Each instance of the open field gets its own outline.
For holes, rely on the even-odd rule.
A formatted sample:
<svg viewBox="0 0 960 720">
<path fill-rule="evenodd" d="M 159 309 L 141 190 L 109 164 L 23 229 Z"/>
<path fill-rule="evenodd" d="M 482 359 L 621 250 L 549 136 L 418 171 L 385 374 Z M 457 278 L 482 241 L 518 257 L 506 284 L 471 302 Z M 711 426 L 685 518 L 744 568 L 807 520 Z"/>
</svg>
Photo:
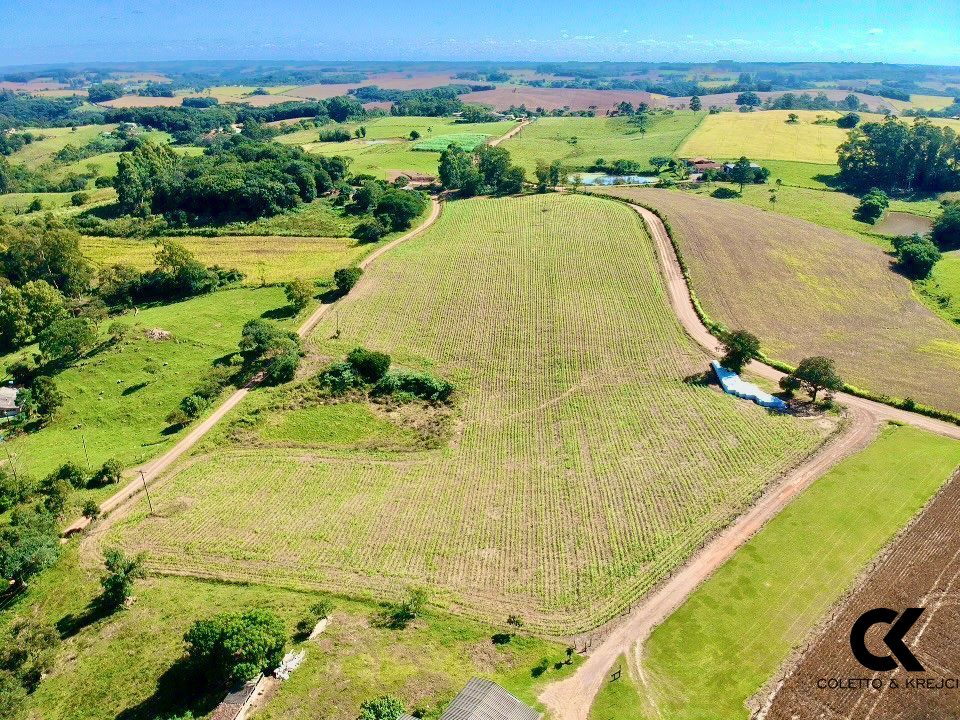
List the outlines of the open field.
<svg viewBox="0 0 960 720">
<path fill-rule="evenodd" d="M 50 161 L 57 152 L 68 145 L 82 146 L 103 134 L 116 129 L 117 125 L 78 125 L 75 130 L 68 127 L 64 128 L 50 128 L 30 129 L 32 133 L 43 135 L 42 139 L 23 146 L 22 148 L 9 156 L 10 162 L 21 163 L 31 169 L 35 169 L 46 162 Z"/>
<path fill-rule="evenodd" d="M 677 112 L 670 114 L 653 114 L 645 134 L 625 118 L 539 118 L 501 145 L 510 151 L 513 162 L 523 167 L 531 179 L 538 161 L 552 162 L 559 159 L 565 167 L 584 169 L 601 157 L 609 163 L 620 158 L 647 164 L 652 155 L 673 155 L 679 146 L 705 116 L 701 113 Z"/>
<path fill-rule="evenodd" d="M 756 693 L 846 591 L 882 547 L 917 513 L 960 464 L 960 443 L 909 428 L 889 427 L 869 448 L 837 465 L 776 516 L 688 599 L 665 623 L 654 630 L 643 652 L 646 717 L 679 720 L 707 718 L 748 718 L 745 701 Z M 824 671 L 829 677 L 848 669 L 858 678 L 866 673 L 852 660 Z M 849 622 L 841 627 L 848 634 Z M 870 606 L 879 606 L 872 596 Z"/>
<path fill-rule="evenodd" d="M 590 711 L 589 720 L 643 720 L 642 704 L 638 690 L 637 683 L 632 676 L 626 657 L 622 656 L 610 671 L 621 669 L 621 677 L 615 681 L 608 675 L 606 682 L 596 697 Z"/>
<path fill-rule="evenodd" d="M 898 101 L 877 96 L 835 89 L 808 89 L 804 90 L 785 90 L 756 92 L 758 96 L 764 101 L 778 98 L 788 93 L 799 95 L 805 93 L 815 97 L 821 91 L 832 101 L 843 101 L 849 94 L 854 94 L 861 103 L 865 103 L 871 112 L 879 113 L 886 109 L 895 112 L 901 109 L 902 104 Z M 732 92 L 704 95 L 700 96 L 703 108 L 718 107 L 737 111 L 736 99 L 740 93 Z M 689 104 L 690 97 L 672 97 L 665 100 L 667 106 L 686 108 Z"/>
<path fill-rule="evenodd" d="M 87 204 L 79 208 L 72 205 L 73 192 L 63 193 L 16 193 L 0 194 L 0 212 L 24 213 L 31 204 L 35 198 L 39 198 L 42 205 L 42 213 L 46 211 L 52 211 L 56 214 L 73 214 L 93 205 L 114 202 L 117 194 L 113 188 L 100 188 L 92 190 L 88 190 L 89 200 Z"/>
<path fill-rule="evenodd" d="M 485 134 L 471 133 L 453 133 L 451 134 L 441 135 L 425 140 L 417 141 L 413 146 L 413 150 L 424 151 L 442 152 L 452 144 L 456 145 L 469 152 L 486 143 L 490 136 Z"/>
<path fill-rule="evenodd" d="M 924 607 L 924 613 L 906 638 L 907 645 L 926 670 L 922 677 L 957 677 L 960 673 L 960 605 L 957 584 L 960 573 L 960 527 L 956 512 L 960 504 L 960 477 L 955 477 L 869 573 L 860 587 L 841 607 L 821 634 L 805 651 L 774 696 L 767 717 L 771 720 L 790 720 L 797 717 L 849 717 L 861 707 L 877 718 L 960 717 L 960 692 L 948 689 L 921 692 L 906 689 L 907 674 L 900 668 L 881 675 L 870 673 L 888 685 L 894 679 L 901 688 L 838 690 L 817 689 L 817 679 L 825 677 L 860 677 L 867 673 L 852 656 L 849 644 L 850 628 L 862 613 L 875 607 L 901 608 Z M 871 633 L 867 642 L 873 643 L 880 635 Z"/>
<path fill-rule="evenodd" d="M 746 113 L 723 113 L 708 115 L 696 130 L 679 149 L 679 154 L 684 157 L 708 156 L 720 159 L 737 158 L 744 155 L 752 159 L 781 160 L 832 165 L 836 163 L 836 149 L 847 138 L 848 132 L 831 124 L 814 124 L 817 117 L 837 118 L 842 114 L 834 111 L 797 111 L 769 111 Z M 785 122 L 790 112 L 796 113 L 800 118 L 796 124 Z"/>
<path fill-rule="evenodd" d="M 930 305 L 937 312 L 951 322 L 960 324 L 960 251 L 954 251 L 944 255 L 934 268 L 931 274 L 931 278 L 918 284 L 921 294 Z"/>
<path fill-rule="evenodd" d="M 761 164 L 770 170 L 770 181 L 774 183 L 780 179 L 783 185 L 821 190 L 830 190 L 827 180 L 839 172 L 839 167 L 835 164 L 823 164 L 764 159 Z"/>
<path fill-rule="evenodd" d="M 61 563 L 38 579 L 13 607 L 5 607 L 0 619 L 5 624 L 12 615 L 31 611 L 62 628 L 66 636 L 54 671 L 29 698 L 28 720 L 151 720 L 169 718 L 190 709 L 199 719 L 221 698 L 188 701 L 175 671 L 183 652 L 182 636 L 192 621 L 221 612 L 265 608 L 277 613 L 290 633 L 318 595 L 262 586 L 210 583 L 184 578 L 154 578 L 138 581 L 131 607 L 105 619 L 87 618 L 88 604 L 99 593 L 98 572 L 78 560 L 76 547 L 70 544 Z M 519 635 L 506 645 L 493 645 L 491 636 L 503 630 L 431 612 L 404 630 L 392 630 L 376 625 L 382 609 L 374 604 L 337 598 L 328 628 L 318 641 L 292 645 L 308 649 L 305 662 L 257 717 L 275 720 L 355 720 L 362 701 L 387 693 L 400 697 L 410 711 L 419 708 L 432 720 L 473 674 L 489 677 L 532 704 L 542 685 L 567 675 L 577 664 L 554 669 L 553 663 L 563 660 L 565 646 Z M 551 661 L 547 672 L 534 679 L 530 670 L 544 657 Z"/>
<path fill-rule="evenodd" d="M 38 478 L 69 459 L 92 470 L 113 456 L 129 467 L 159 454 L 182 436 L 183 432 L 168 433 L 165 417 L 189 393 L 217 359 L 235 352 L 243 324 L 248 320 L 287 306 L 281 287 L 224 290 L 166 306 L 150 308 L 117 319 L 133 327 L 129 339 L 86 358 L 55 376 L 65 401 L 52 423 L 39 431 L 5 442 L 19 468 Z M 142 334 L 153 327 L 170 331 L 174 339 L 155 343 Z M 13 356 L 6 357 L 3 364 L 8 365 Z"/>
<path fill-rule="evenodd" d="M 710 317 L 733 327 L 742 327 L 758 335 L 770 357 L 794 363 L 807 356 L 824 355 L 833 358 L 842 377 L 852 385 L 893 396 L 910 397 L 930 405 L 954 411 L 960 410 L 960 329 L 945 322 L 915 299 L 910 281 L 890 269 L 890 257 L 882 250 L 844 234 L 776 213 L 683 192 L 646 189 L 610 189 L 605 193 L 632 198 L 659 209 L 671 224 L 690 270 L 692 287 Z"/>
<path fill-rule="evenodd" d="M 558 634 L 588 629 L 616 615 L 674 569 L 776 477 L 818 445 L 827 430 L 822 424 L 777 415 L 683 379 L 706 368 L 707 358 L 684 333 L 669 306 L 652 247 L 636 214 L 619 204 L 584 196 L 547 195 L 453 202 L 430 230 L 388 253 L 312 336 L 314 355 L 338 358 L 357 344 L 389 352 L 399 365 L 425 369 L 451 379 L 458 387 L 457 430 L 449 448 L 401 455 L 224 446 L 182 464 L 150 491 L 158 514 L 149 517 L 139 508 L 110 532 L 130 550 L 149 548 L 153 570 L 390 595 L 414 582 L 430 585 L 439 601 L 463 613 L 499 618 L 516 611 L 537 629 Z M 338 322 L 342 335 L 330 340 Z"/>
<path fill-rule="evenodd" d="M 615 108 L 621 102 L 629 102 L 636 106 L 642 103 L 654 105 L 652 94 L 642 91 L 622 90 L 603 90 L 564 88 L 541 88 L 522 86 L 503 85 L 494 89 L 468 93 L 460 96 L 462 101 L 466 103 L 488 105 L 499 111 L 522 105 L 531 110 L 539 108 L 550 110 L 565 108 L 572 110 L 585 110 L 594 109 L 599 116 Z"/>
</svg>

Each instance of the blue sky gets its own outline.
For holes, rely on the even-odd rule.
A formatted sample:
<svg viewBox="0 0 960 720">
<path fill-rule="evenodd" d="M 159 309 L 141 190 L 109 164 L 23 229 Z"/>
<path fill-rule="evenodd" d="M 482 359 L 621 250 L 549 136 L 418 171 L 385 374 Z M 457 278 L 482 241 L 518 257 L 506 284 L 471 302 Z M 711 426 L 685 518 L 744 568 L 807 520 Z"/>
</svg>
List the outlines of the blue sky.
<svg viewBox="0 0 960 720">
<path fill-rule="evenodd" d="M 635 0 L 624 2 L 597 0 L 493 0 L 466 3 L 455 0 L 312 0 L 0 0 L 0 65 L 69 62 L 198 59 L 249 60 L 261 59 L 378 60 L 658 60 L 662 61 L 765 60 L 835 60 L 960 64 L 960 3 L 956 0 L 805 0 Z"/>
</svg>

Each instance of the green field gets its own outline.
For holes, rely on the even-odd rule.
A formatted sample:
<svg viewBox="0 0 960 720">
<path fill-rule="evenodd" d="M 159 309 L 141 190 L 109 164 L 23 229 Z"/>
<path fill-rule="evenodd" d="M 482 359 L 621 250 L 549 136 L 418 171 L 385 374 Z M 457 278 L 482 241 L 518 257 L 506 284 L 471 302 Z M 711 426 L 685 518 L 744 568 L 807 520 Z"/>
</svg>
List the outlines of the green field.
<svg viewBox="0 0 960 720">
<path fill-rule="evenodd" d="M 79 208 L 72 205 L 71 199 L 74 193 L 16 193 L 0 194 L 0 213 L 20 214 L 25 212 L 35 198 L 39 198 L 43 207 L 41 213 L 51 211 L 58 215 L 64 215 L 75 214 L 94 205 L 104 204 L 115 201 L 116 195 L 114 188 L 101 188 L 93 190 L 88 190 L 89 199 L 87 204 Z"/>
<path fill-rule="evenodd" d="M 836 118 L 842 114 L 835 111 L 808 111 L 796 110 L 800 122 L 793 124 L 786 122 L 789 111 L 760 111 L 748 113 L 730 112 L 708 115 L 680 149 L 679 154 L 685 157 L 708 156 L 716 158 L 737 158 L 744 155 L 752 159 L 777 160 L 833 165 L 836 161 L 836 148 L 847 138 L 848 132 L 832 124 L 814 124 L 817 117 Z"/>
<path fill-rule="evenodd" d="M 440 601 L 468 614 L 496 618 L 517 611 L 535 628 L 560 634 L 590 628 L 619 613 L 684 561 L 710 534 L 743 509 L 769 481 L 815 448 L 826 430 L 808 422 L 777 415 L 683 379 L 706 368 L 708 359 L 686 336 L 667 302 L 653 249 L 636 215 L 621 205 L 592 197 L 555 195 L 453 201 L 433 228 L 385 255 L 312 337 L 311 359 L 338 358 L 357 345 L 388 351 L 398 365 L 428 370 L 452 380 L 458 388 L 456 431 L 447 448 L 386 456 L 340 442 L 335 451 L 290 447 L 298 431 L 309 437 L 318 420 L 313 415 L 279 418 L 289 445 L 281 449 L 236 444 L 204 448 L 202 456 L 179 467 L 151 491 L 158 516 L 137 511 L 112 532 L 130 549 L 148 548 L 155 571 L 196 573 L 225 578 L 390 595 L 412 582 L 430 585 Z"/>
<path fill-rule="evenodd" d="M 839 172 L 839 167 L 835 164 L 822 164 L 775 160 L 762 160 L 761 164 L 770 170 L 770 182 L 776 184 L 777 180 L 781 180 L 783 185 L 821 190 L 830 190 L 830 186 L 825 181 Z"/>
<path fill-rule="evenodd" d="M 505 134 L 514 126 L 513 122 L 474 123 L 456 123 L 454 118 L 432 117 L 396 117 L 390 116 L 359 123 L 327 126 L 346 129 L 350 133 L 361 125 L 366 128 L 366 137 L 345 142 L 317 142 L 320 129 L 313 128 L 279 136 L 277 140 L 282 143 L 300 145 L 309 152 L 327 155 L 339 155 L 351 158 L 351 173 L 365 173 L 384 178 L 388 176 L 390 171 L 407 171 L 436 175 L 440 152 L 446 145 L 435 152 L 417 151 L 417 145 L 430 143 L 438 137 L 452 135 L 490 136 L 497 137 Z M 414 129 L 421 135 L 418 141 L 412 141 L 408 138 Z"/>
<path fill-rule="evenodd" d="M 921 296 L 929 306 L 948 320 L 960 324 L 960 251 L 954 251 L 944 255 L 942 259 L 935 265 L 930 278 L 917 284 Z M 958 348 L 958 357 L 960 357 L 960 348 Z"/>
<path fill-rule="evenodd" d="M 610 670 L 621 669 L 621 677 L 616 680 L 611 679 L 610 672 L 595 699 L 591 708 L 588 720 L 642 720 L 643 716 L 642 703 L 636 682 L 633 678 L 626 658 L 622 655 Z"/>
<path fill-rule="evenodd" d="M 558 118 L 544 117 L 536 120 L 502 145 L 510 151 L 513 162 L 523 167 L 531 179 L 538 161 L 551 162 L 559 159 L 567 169 L 584 169 L 592 165 L 599 157 L 609 162 L 619 159 L 648 163 L 651 156 L 658 155 L 671 156 L 677 154 L 678 148 L 704 118 L 706 114 L 684 111 L 678 111 L 671 113 L 653 113 L 647 130 L 644 134 L 626 118 L 592 118 L 580 117 Z"/>
<path fill-rule="evenodd" d="M 36 580 L 30 589 L 0 615 L 3 625 L 15 614 L 35 613 L 47 621 L 60 624 L 66 636 L 54 671 L 29 698 L 28 720 L 157 720 L 191 710 L 200 719 L 220 697 L 204 703 L 185 693 L 170 670 L 183 655 L 182 636 L 192 621 L 223 611 L 237 612 L 250 608 L 267 608 L 278 614 L 290 632 L 317 596 L 265 586 L 212 583 L 182 578 L 151 578 L 137 582 L 132 606 L 105 619 L 85 619 L 89 603 L 100 590 L 97 571 L 78 560 L 76 545 L 70 545 L 59 565 Z M 503 630 L 431 612 L 406 629 L 397 631 L 376 626 L 382 609 L 371 603 L 337 598 L 329 626 L 318 641 L 301 644 L 308 650 L 305 662 L 256 717 L 277 720 L 356 720 L 361 702 L 388 693 L 400 697 L 411 712 L 419 708 L 432 720 L 473 675 L 489 677 L 533 705 L 544 684 L 567 676 L 578 662 L 555 669 L 553 663 L 565 660 L 565 646 L 519 635 L 506 645 L 493 645 L 491 636 Z M 536 679 L 530 671 L 544 657 L 550 662 L 548 671 Z"/>
<path fill-rule="evenodd" d="M 33 128 L 28 130 L 44 137 L 40 140 L 32 142 L 9 156 L 11 162 L 22 163 L 31 169 L 36 169 L 45 163 L 50 161 L 57 152 L 68 145 L 73 145 L 79 147 L 85 145 L 102 134 L 113 131 L 118 125 L 82 125 L 75 128 Z"/>
<path fill-rule="evenodd" d="M 863 569 L 937 491 L 960 463 L 960 443 L 905 427 L 889 427 L 869 448 L 837 465 L 775 517 L 687 600 L 666 622 L 655 629 L 646 646 L 643 659 L 644 675 L 648 678 L 647 717 L 680 720 L 710 718 L 745 719 L 750 715 L 744 704 L 773 675 L 790 653 L 852 586 Z"/>
<path fill-rule="evenodd" d="M 425 141 L 416 142 L 413 146 L 414 150 L 424 151 L 441 152 L 452 144 L 456 145 L 467 151 L 472 151 L 479 146 L 484 144 L 491 136 L 488 135 L 473 133 L 455 133 L 437 136 Z"/>
<path fill-rule="evenodd" d="M 118 318 L 133 328 L 130 339 L 89 356 L 55 376 L 65 401 L 52 423 L 41 430 L 4 443 L 19 468 L 38 478 L 69 459 L 92 470 L 113 456 L 129 467 L 158 455 L 183 436 L 184 431 L 168 434 L 165 417 L 208 371 L 213 361 L 235 352 L 243 323 L 250 319 L 287 306 L 281 287 L 225 290 L 170 305 L 151 308 Z M 158 342 L 147 339 L 143 333 L 154 327 L 172 332 L 173 340 Z M 6 357 L 4 366 L 13 358 Z"/>
</svg>

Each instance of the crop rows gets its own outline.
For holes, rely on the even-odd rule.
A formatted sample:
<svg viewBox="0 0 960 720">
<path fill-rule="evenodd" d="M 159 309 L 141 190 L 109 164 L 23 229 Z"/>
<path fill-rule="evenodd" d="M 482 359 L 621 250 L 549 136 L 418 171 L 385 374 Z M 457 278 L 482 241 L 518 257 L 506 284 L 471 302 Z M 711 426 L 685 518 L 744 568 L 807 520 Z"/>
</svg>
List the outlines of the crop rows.
<svg viewBox="0 0 960 720">
<path fill-rule="evenodd" d="M 119 530 L 127 547 L 148 550 L 153 569 L 394 596 L 411 583 L 425 583 L 456 609 L 497 618 L 516 611 L 541 629 L 565 634 L 590 628 L 620 612 L 678 566 L 713 532 L 741 510 L 768 482 L 818 444 L 823 431 L 811 423 L 778 416 L 683 379 L 705 368 L 707 360 L 684 334 L 669 308 L 651 245 L 633 212 L 617 204 L 587 196 L 551 196 L 453 202 L 433 229 L 384 256 L 339 309 L 340 340 L 332 340 L 335 318 L 321 322 L 312 339 L 316 353 L 333 358 L 359 344 L 391 353 L 397 364 L 426 369 L 452 379 L 458 387 L 459 430 L 447 449 L 387 456 L 225 447 L 182 468 L 153 492 L 159 517 L 134 516 Z"/>
</svg>

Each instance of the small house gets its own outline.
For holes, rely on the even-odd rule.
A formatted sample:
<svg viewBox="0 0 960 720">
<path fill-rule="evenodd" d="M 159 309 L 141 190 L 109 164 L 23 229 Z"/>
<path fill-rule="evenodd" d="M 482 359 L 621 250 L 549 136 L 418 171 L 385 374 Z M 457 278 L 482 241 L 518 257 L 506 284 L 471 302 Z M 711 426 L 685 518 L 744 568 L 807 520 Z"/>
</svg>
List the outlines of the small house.
<svg viewBox="0 0 960 720">
<path fill-rule="evenodd" d="M 723 165 L 723 169 L 726 174 L 729 174 L 733 169 L 736 163 L 726 163 Z M 750 167 L 755 170 L 761 169 L 761 166 L 759 164 L 751 162 Z"/>
<path fill-rule="evenodd" d="M 18 397 L 19 389 L 11 386 L 0 387 L 0 417 L 6 418 L 18 415 L 22 410 L 22 406 L 18 404 Z"/>
<path fill-rule="evenodd" d="M 451 702 L 441 716 L 440 720 L 540 720 L 541 714 L 495 683 L 481 678 L 472 678 Z"/>
<path fill-rule="evenodd" d="M 701 173 L 710 170 L 719 170 L 723 167 L 721 163 L 715 161 L 709 158 L 703 157 L 696 157 L 698 158 L 687 159 L 686 163 L 691 172 L 696 173 Z"/>
</svg>

